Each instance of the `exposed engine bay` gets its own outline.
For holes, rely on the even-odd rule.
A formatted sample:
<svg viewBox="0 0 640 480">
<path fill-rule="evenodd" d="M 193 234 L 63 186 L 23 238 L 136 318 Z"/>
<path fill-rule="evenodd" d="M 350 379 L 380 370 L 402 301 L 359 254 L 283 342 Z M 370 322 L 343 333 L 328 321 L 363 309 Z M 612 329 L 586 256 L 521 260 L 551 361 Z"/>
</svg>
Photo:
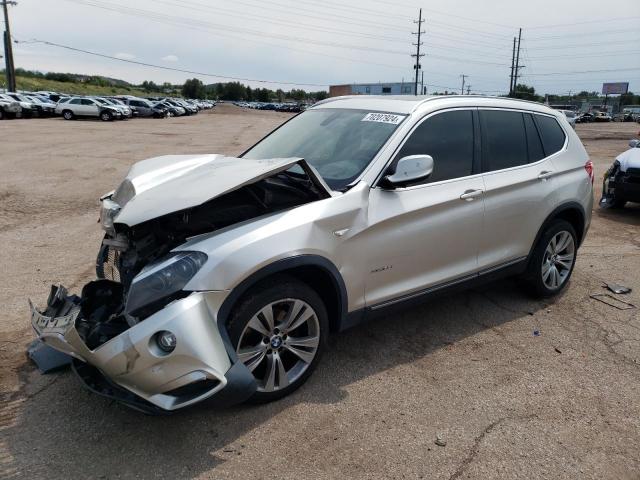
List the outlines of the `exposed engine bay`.
<svg viewBox="0 0 640 480">
<path fill-rule="evenodd" d="M 90 304 L 83 308 L 83 318 L 78 326 L 78 331 L 90 348 L 96 348 L 171 302 L 189 294 L 182 290 L 136 310 L 126 309 L 128 295 L 132 281 L 144 267 L 165 256 L 174 248 L 182 244 L 190 237 L 211 232 L 258 217 L 287 209 L 326 197 L 326 193 L 318 188 L 307 175 L 285 171 L 254 183 L 249 184 L 195 207 L 165 215 L 131 227 L 115 223 L 116 237 L 106 234 L 97 258 L 96 273 L 104 282 L 92 282 L 85 287 L 82 298 Z"/>
</svg>

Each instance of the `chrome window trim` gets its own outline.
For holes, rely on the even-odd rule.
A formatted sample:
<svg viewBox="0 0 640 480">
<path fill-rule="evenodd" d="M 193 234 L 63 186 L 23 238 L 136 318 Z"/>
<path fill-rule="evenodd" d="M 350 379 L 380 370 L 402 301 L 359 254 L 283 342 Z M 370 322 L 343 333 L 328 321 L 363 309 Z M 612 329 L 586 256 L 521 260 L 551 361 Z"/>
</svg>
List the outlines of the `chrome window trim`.
<svg viewBox="0 0 640 480">
<path fill-rule="evenodd" d="M 482 110 L 492 110 L 511 111 L 536 115 L 546 116 L 554 119 L 563 132 L 565 139 L 563 146 L 560 150 L 535 162 L 515 166 L 503 169 L 477 173 L 472 175 L 407 187 L 396 188 L 392 191 L 401 191 L 410 190 L 448 183 L 464 179 L 471 179 L 480 176 L 512 171 L 541 164 L 567 150 L 569 141 L 569 136 L 567 132 L 558 121 L 555 115 L 531 110 L 508 107 L 479 107 L 462 106 L 458 107 L 451 107 L 430 112 L 419 119 L 396 148 L 381 170 L 373 183 L 372 188 L 383 188 L 379 186 L 382 176 L 397 154 L 417 128 L 425 121 L 435 115 L 450 111 L 463 110 L 474 110 L 478 112 Z"/>
</svg>

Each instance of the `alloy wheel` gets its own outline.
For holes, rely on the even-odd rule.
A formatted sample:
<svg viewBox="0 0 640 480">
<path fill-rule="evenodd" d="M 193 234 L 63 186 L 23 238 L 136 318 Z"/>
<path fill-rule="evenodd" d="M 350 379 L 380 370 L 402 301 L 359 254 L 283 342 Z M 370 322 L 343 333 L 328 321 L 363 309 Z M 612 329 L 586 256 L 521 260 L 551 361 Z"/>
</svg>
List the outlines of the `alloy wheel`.
<svg viewBox="0 0 640 480">
<path fill-rule="evenodd" d="M 548 244 L 543 257 L 541 273 L 543 282 L 546 287 L 551 290 L 557 290 L 565 283 L 569 276 L 575 260 L 575 245 L 573 237 L 569 232 L 564 230 L 555 234 L 551 239 Z"/>
<path fill-rule="evenodd" d="M 299 299 L 285 298 L 268 304 L 251 317 L 240 336 L 236 350 L 238 357 L 253 374 L 257 381 L 259 392 L 271 392 L 283 389 L 296 382 L 309 367 L 316 355 L 320 341 L 320 325 L 317 314 L 309 304 Z"/>
</svg>

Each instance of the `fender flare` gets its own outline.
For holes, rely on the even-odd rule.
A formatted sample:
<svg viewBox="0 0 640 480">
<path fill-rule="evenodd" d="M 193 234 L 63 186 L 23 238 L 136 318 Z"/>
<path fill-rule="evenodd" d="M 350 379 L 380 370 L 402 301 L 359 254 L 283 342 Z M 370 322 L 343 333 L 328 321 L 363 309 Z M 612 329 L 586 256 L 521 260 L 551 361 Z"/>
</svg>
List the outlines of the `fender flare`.
<svg viewBox="0 0 640 480">
<path fill-rule="evenodd" d="M 346 287 L 342 276 L 335 265 L 328 259 L 319 255 L 307 254 L 302 254 L 278 260 L 252 273 L 233 288 L 218 310 L 217 319 L 217 324 L 228 354 L 233 363 L 237 362 L 237 357 L 227 331 L 226 325 L 232 309 L 239 299 L 253 286 L 258 282 L 274 274 L 301 267 L 318 267 L 325 271 L 332 281 L 332 285 L 336 291 L 339 303 L 338 308 L 340 314 L 337 320 L 339 329 L 347 315 L 348 300 Z"/>
<path fill-rule="evenodd" d="M 532 243 L 527 259 L 527 265 L 528 265 L 534 250 L 540 238 L 551 222 L 562 213 L 569 210 L 576 210 L 580 213 L 583 223 L 583 229 L 586 222 L 586 214 L 583 206 L 579 202 L 570 201 L 562 204 L 554 209 L 545 219 L 537 233 L 533 243 Z M 578 247 L 580 246 L 584 238 L 584 231 L 582 232 L 576 232 L 580 237 L 580 241 Z"/>
</svg>

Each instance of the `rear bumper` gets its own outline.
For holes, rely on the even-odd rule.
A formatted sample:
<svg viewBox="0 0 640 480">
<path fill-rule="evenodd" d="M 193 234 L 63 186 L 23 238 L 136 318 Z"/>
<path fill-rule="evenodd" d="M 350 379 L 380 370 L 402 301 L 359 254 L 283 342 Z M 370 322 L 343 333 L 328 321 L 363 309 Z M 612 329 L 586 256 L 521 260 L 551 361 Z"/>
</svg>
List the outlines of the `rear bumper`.
<svg viewBox="0 0 640 480">
<path fill-rule="evenodd" d="M 618 198 L 623 199 L 634 202 L 640 202 L 640 177 L 631 182 L 623 180 L 614 181 L 610 180 L 608 188 L 613 191 L 615 197 Z"/>
<path fill-rule="evenodd" d="M 76 327 L 84 314 L 79 306 L 64 317 L 45 317 L 32 306 L 32 324 L 40 339 L 50 346 L 74 357 L 75 371 L 86 386 L 95 393 L 112 398 L 136 409 L 150 413 L 170 412 L 209 399 L 215 400 L 217 406 L 226 406 L 242 402 L 255 392 L 256 386 L 253 376 L 245 366 L 235 358 L 226 333 L 219 329 L 216 320 L 217 309 L 228 292 L 195 292 L 184 298 L 173 302 L 157 312 L 92 350 L 87 347 Z M 170 331 L 176 336 L 176 348 L 170 353 L 163 352 L 155 341 L 160 331 Z"/>
</svg>

